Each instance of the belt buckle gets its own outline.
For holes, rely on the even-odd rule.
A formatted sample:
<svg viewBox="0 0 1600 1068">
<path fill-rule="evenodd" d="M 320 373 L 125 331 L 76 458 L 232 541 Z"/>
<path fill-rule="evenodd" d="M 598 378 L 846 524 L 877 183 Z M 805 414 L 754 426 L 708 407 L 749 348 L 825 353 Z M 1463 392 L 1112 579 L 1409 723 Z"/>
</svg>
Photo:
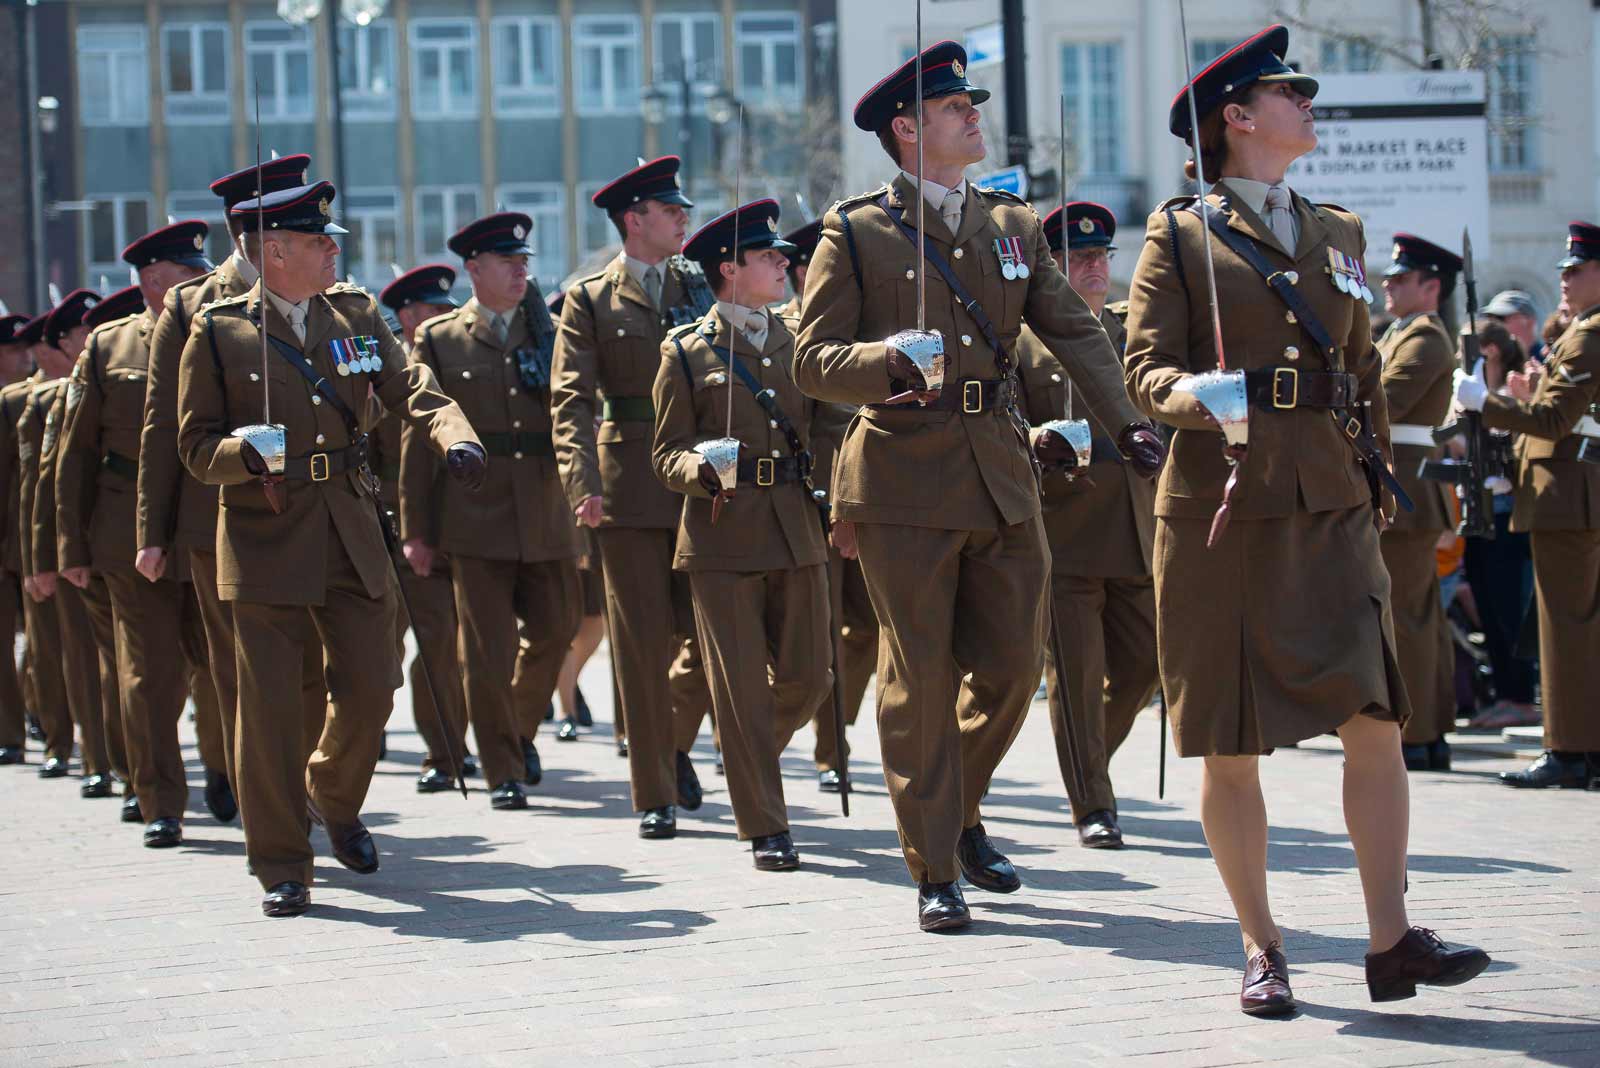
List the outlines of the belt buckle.
<svg viewBox="0 0 1600 1068">
<path fill-rule="evenodd" d="M 756 485 L 763 487 L 770 487 L 775 485 L 775 477 L 776 461 L 771 458 L 757 458 L 756 465 Z"/>
<path fill-rule="evenodd" d="M 1278 367 L 1273 369 L 1272 386 L 1272 401 L 1274 408 L 1285 410 L 1296 408 L 1298 404 L 1298 386 L 1299 372 L 1297 368 Z M 1281 399 L 1282 393 L 1279 385 L 1286 380 L 1289 384 L 1289 397 L 1287 401 Z"/>
<path fill-rule="evenodd" d="M 962 383 L 962 414 L 981 414 L 983 410 L 983 384 L 981 380 L 968 379 Z"/>
<path fill-rule="evenodd" d="M 328 453 L 314 453 L 309 458 L 310 479 L 314 482 L 321 482 L 326 481 L 330 478 L 331 472 Z"/>
</svg>

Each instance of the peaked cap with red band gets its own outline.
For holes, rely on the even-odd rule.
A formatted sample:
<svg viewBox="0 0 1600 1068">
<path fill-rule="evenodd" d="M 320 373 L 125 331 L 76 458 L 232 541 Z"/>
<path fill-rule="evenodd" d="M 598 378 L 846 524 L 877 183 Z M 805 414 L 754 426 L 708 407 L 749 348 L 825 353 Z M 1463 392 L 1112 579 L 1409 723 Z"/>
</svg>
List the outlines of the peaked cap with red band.
<svg viewBox="0 0 1600 1068">
<path fill-rule="evenodd" d="M 144 310 L 146 306 L 141 289 L 135 284 L 109 294 L 88 312 L 82 322 L 92 329 L 136 314 Z"/>
<path fill-rule="evenodd" d="M 887 127 L 897 115 L 906 113 L 915 98 L 917 57 L 913 57 L 868 90 L 858 101 L 854 110 L 854 121 L 858 128 L 875 133 Z M 959 93 L 969 93 L 973 104 L 980 104 L 990 98 L 990 92 L 972 84 L 966 77 L 967 53 L 959 43 L 946 40 L 932 45 L 922 53 L 923 100 L 927 100 Z"/>
<path fill-rule="evenodd" d="M 448 249 L 465 260 L 486 252 L 508 255 L 532 255 L 535 251 L 529 243 L 533 229 L 533 222 L 530 216 L 517 212 L 499 212 L 476 220 L 463 227 L 447 240 Z"/>
<path fill-rule="evenodd" d="M 225 212 L 240 202 L 264 194 L 268 194 L 304 185 L 311 158 L 308 154 L 298 153 L 264 161 L 261 165 L 261 189 L 257 187 L 257 168 L 253 165 L 214 180 L 209 187 L 212 193 L 223 199 Z"/>
<path fill-rule="evenodd" d="M 1227 96 L 1240 89 L 1256 83 L 1290 83 L 1306 98 L 1314 98 L 1320 86 L 1316 80 L 1293 69 L 1283 61 L 1288 49 L 1289 31 L 1284 25 L 1272 25 L 1225 52 L 1193 77 L 1196 113 L 1202 122 Z M 1190 132 L 1190 116 L 1187 83 L 1175 97 L 1169 109 L 1169 129 L 1176 137 L 1188 141 Z"/>
<path fill-rule="evenodd" d="M 645 200 L 655 200 L 692 209 L 694 203 L 684 195 L 678 181 L 681 159 L 676 155 L 667 155 L 643 164 L 613 180 L 593 195 L 592 203 L 608 213 L 613 213 Z"/>
<path fill-rule="evenodd" d="M 255 232 L 259 225 L 269 232 L 286 231 L 333 236 L 348 234 L 347 230 L 333 222 L 330 206 L 338 194 L 332 182 L 324 181 L 287 189 L 239 202 L 230 210 L 229 217 L 240 222 L 244 232 Z"/>
<path fill-rule="evenodd" d="M 122 250 L 121 258 L 137 270 L 161 262 L 166 261 L 210 271 L 213 266 L 204 254 L 204 244 L 209 231 L 209 225 L 200 219 L 190 219 L 171 224 L 151 232 L 135 240 Z"/>
</svg>

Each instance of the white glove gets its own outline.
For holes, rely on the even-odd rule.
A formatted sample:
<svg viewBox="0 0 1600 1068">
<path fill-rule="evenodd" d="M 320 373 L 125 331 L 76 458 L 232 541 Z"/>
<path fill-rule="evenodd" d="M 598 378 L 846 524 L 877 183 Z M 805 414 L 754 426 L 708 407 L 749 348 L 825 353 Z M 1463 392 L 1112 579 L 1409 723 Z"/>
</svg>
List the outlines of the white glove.
<svg viewBox="0 0 1600 1068">
<path fill-rule="evenodd" d="M 1481 378 L 1471 375 L 1458 368 L 1454 373 L 1454 396 L 1457 406 L 1463 410 L 1478 412 L 1483 410 L 1488 390 Z"/>
<path fill-rule="evenodd" d="M 1514 490 L 1514 484 L 1505 476 L 1495 475 L 1485 479 L 1484 485 L 1494 496 L 1501 496 L 1511 494 Z"/>
</svg>

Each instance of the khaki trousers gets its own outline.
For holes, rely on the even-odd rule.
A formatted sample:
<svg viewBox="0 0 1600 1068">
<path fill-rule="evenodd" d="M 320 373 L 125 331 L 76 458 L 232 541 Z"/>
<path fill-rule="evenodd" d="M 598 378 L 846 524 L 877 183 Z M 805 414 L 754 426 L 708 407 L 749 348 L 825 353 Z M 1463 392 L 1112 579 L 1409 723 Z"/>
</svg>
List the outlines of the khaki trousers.
<svg viewBox="0 0 1600 1068">
<path fill-rule="evenodd" d="M 313 802 L 330 825 L 356 823 L 377 762 L 383 732 L 402 676 L 391 640 L 398 598 L 392 582 L 380 599 L 370 598 L 330 521 L 327 533 L 327 583 L 323 605 L 276 605 L 232 601 L 238 683 L 235 788 L 245 832 L 247 856 L 263 889 L 283 881 L 312 882 L 313 853 L 308 834 L 307 801 Z M 329 702 L 319 707 L 307 700 L 304 678 L 308 649 L 323 661 Z"/>
<path fill-rule="evenodd" d="M 97 632 L 90 609 L 88 590 L 80 590 L 58 576 L 54 598 L 61 637 L 60 653 L 66 684 L 68 705 L 79 735 L 83 776 L 111 774 L 113 767 L 107 728 L 109 720 L 103 699 Z M 120 708 L 114 718 L 119 721 L 118 733 L 120 737 Z"/>
<path fill-rule="evenodd" d="M 831 686 L 826 568 L 820 565 L 766 572 L 689 571 L 697 630 L 720 733 L 728 788 L 740 841 L 789 830 L 779 757 L 795 731 L 810 720 Z"/>
<path fill-rule="evenodd" d="M 1076 821 L 1098 810 L 1117 811 L 1116 798 L 1109 775 L 1109 761 L 1126 738 L 1138 714 L 1154 694 L 1158 682 L 1153 578 L 1100 578 L 1052 574 L 1051 587 L 1065 653 L 1069 659 L 1065 672 L 1088 795 L 1078 797 L 1067 754 L 1065 711 L 1061 703 L 1047 631 L 1045 648 L 1050 712 L 1059 765 Z"/>
<path fill-rule="evenodd" d="M 458 770 L 446 755 L 451 752 L 459 762 L 466 752 L 467 713 L 457 650 L 458 626 L 452 581 L 447 570 L 437 569 L 427 578 L 418 577 L 402 556 L 394 559 L 406 602 L 397 616 L 396 641 L 403 649 L 403 636 L 408 625 L 416 637 L 417 653 L 410 663 L 408 674 L 412 697 L 412 712 L 416 729 L 426 748 L 422 769 L 440 768 L 454 777 Z M 426 667 L 439 701 L 437 708 L 424 675 Z M 448 725 L 449 735 L 441 733 L 441 718 Z"/>
<path fill-rule="evenodd" d="M 1537 594 L 1540 653 L 1546 748 L 1564 752 L 1600 753 L 1600 529 L 1562 531 L 1533 531 L 1530 537 Z"/>
<path fill-rule="evenodd" d="M 1430 744 L 1455 728 L 1454 655 L 1445 614 L 1441 604 L 1435 550 L 1439 532 L 1398 532 L 1391 530 L 1380 535 L 1380 550 L 1391 580 L 1391 603 L 1398 662 L 1413 712 L 1402 733 L 1404 744 L 1421 745 Z"/>
<path fill-rule="evenodd" d="M 132 568 L 105 573 L 112 608 L 129 775 L 144 821 L 183 818 L 188 792 L 178 728 L 185 702 L 189 667 L 181 649 L 184 590 L 176 581 L 149 582 Z"/>
<path fill-rule="evenodd" d="M 4 654 L 0 659 L 0 747 L 24 747 L 26 739 L 25 702 L 20 683 L 16 654 L 16 637 L 22 614 L 20 578 L 12 572 L 0 572 L 0 634 L 6 643 Z"/>
<path fill-rule="evenodd" d="M 197 749 L 206 770 L 226 776 L 230 762 L 227 740 L 223 731 L 222 708 L 215 685 L 206 633 L 196 587 L 191 581 L 179 582 L 180 598 L 180 644 L 185 662 L 189 693 L 194 702 Z"/>
<path fill-rule="evenodd" d="M 834 667 L 841 669 L 846 725 L 854 726 L 867 686 L 877 664 L 878 626 L 858 560 L 845 560 L 836 549 L 830 548 L 828 571 L 831 618 L 840 631 L 840 653 L 843 663 Z M 843 762 L 838 754 L 835 735 L 832 693 L 831 688 L 812 721 L 816 737 L 814 760 L 818 771 L 838 770 Z M 848 760 L 850 749 L 846 739 L 844 761 Z"/>
<path fill-rule="evenodd" d="M 1041 672 L 1050 559 L 1041 522 L 1037 519 L 985 531 L 957 531 L 899 525 L 859 523 L 857 530 L 862 569 L 881 630 L 878 666 L 878 719 L 884 772 L 908 869 L 916 882 L 951 882 L 960 876 L 954 852 L 962 830 L 980 822 L 979 804 L 993 774 L 1019 730 Z"/>
<path fill-rule="evenodd" d="M 24 594 L 23 599 L 24 622 L 27 633 L 29 668 L 36 696 L 33 708 L 45 737 L 45 757 L 70 761 L 74 747 L 74 724 L 66 681 L 60 626 L 60 602 L 54 597 L 38 602 Z"/>
<path fill-rule="evenodd" d="M 633 808 L 640 812 L 676 803 L 676 752 L 687 752 L 693 745 L 702 719 L 711 703 L 698 653 L 693 647 L 694 613 L 687 575 L 671 569 L 676 533 L 672 530 L 604 527 L 595 531 L 604 576 L 608 630 L 620 704 L 619 718 L 625 721 Z"/>
<path fill-rule="evenodd" d="M 467 711 L 474 728 L 485 781 L 490 787 L 524 779 L 521 738 L 533 738 L 554 690 L 562 663 L 581 620 L 581 588 L 575 559 L 527 563 L 452 555 L 451 572 L 458 619 L 458 645 Z M 527 648 L 519 671 L 519 620 L 527 626 Z"/>
</svg>

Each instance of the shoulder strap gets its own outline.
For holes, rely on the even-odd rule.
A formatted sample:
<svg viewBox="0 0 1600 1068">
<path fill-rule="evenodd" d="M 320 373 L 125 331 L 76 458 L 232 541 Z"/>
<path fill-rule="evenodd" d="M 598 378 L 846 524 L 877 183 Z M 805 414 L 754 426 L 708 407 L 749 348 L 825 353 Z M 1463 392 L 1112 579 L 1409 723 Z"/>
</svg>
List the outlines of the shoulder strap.
<svg viewBox="0 0 1600 1068">
<path fill-rule="evenodd" d="M 1174 210 L 1167 206 L 1164 210 L 1168 223 L 1168 233 L 1171 252 L 1177 274 L 1187 296 L 1190 294 L 1180 246 L 1178 239 L 1178 227 Z"/>
<path fill-rule="evenodd" d="M 939 274 L 947 286 L 962 304 L 994 352 L 1002 375 L 1009 375 L 1014 367 L 1014 362 L 1004 345 L 994 324 L 977 300 L 961 282 L 943 256 L 937 252 L 929 242 L 923 242 L 924 258 Z M 915 247 L 916 237 L 903 221 L 903 209 L 890 205 L 886 194 L 876 202 L 895 225 L 904 238 Z"/>
<path fill-rule="evenodd" d="M 694 381 L 685 350 L 679 337 L 674 336 L 672 340 L 677 352 L 680 367 L 691 390 L 693 389 Z"/>
<path fill-rule="evenodd" d="M 848 208 L 841 208 L 839 212 L 841 221 L 841 229 L 844 236 L 858 290 L 864 295 L 864 282 L 862 278 L 858 253 L 850 220 Z"/>
<path fill-rule="evenodd" d="M 315 392 L 334 407 L 344 421 L 353 443 L 362 437 L 356 414 L 336 391 L 328 380 L 317 372 L 300 352 L 279 339 L 268 334 L 267 340 L 283 359 L 311 384 Z"/>
<path fill-rule="evenodd" d="M 1294 315 L 1302 327 L 1314 340 L 1331 366 L 1337 355 L 1337 346 L 1315 312 L 1289 279 L 1292 272 L 1277 271 L 1273 268 L 1252 238 L 1228 227 L 1220 212 L 1205 212 L 1210 221 L 1210 230 L 1227 246 L 1258 272 Z M 1200 217 L 1201 213 L 1197 203 L 1185 209 Z"/>
<path fill-rule="evenodd" d="M 707 340 L 710 348 L 753 395 L 755 399 L 783 435 L 790 452 L 800 461 L 802 478 L 809 479 L 812 462 L 811 454 L 806 448 L 793 423 L 779 405 L 774 391 L 763 387 L 742 361 L 728 348 L 711 343 Z"/>
</svg>

